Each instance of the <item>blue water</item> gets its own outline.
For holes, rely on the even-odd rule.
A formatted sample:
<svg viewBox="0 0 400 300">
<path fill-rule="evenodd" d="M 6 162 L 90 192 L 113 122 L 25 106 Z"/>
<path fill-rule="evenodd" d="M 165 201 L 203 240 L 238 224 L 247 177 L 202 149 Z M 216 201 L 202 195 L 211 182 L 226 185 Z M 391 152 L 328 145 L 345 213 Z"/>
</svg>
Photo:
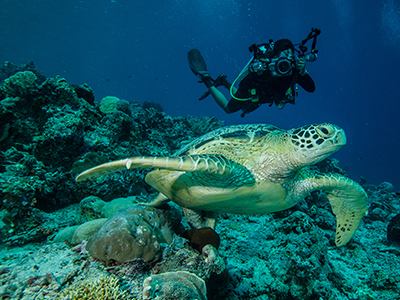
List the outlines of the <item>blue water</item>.
<svg viewBox="0 0 400 300">
<path fill-rule="evenodd" d="M 1 0 L 0 13 L 0 61 L 10 61 L 16 64 L 25 64 L 32 59 L 48 78 L 59 74 L 72 84 L 88 83 L 94 90 L 97 99 L 110 95 L 129 100 L 160 102 L 168 115 L 214 116 L 225 121 L 226 125 L 242 123 L 269 123 L 282 128 L 291 128 L 315 122 L 331 122 L 341 126 L 347 131 L 348 145 L 334 155 L 357 181 L 362 175 L 370 183 L 377 184 L 387 180 L 400 189 L 399 162 L 400 137 L 399 128 L 400 3 L 392 0 L 379 1 L 343 0 L 320 1 L 310 0 L 297 1 L 281 0 L 262 1 L 218 0 L 91 0 L 85 1 L 67 0 Z M 319 59 L 306 65 L 316 84 L 316 93 L 309 94 L 300 89 L 295 106 L 288 105 L 281 111 L 266 105 L 242 119 L 239 113 L 227 115 L 209 98 L 203 101 L 196 100 L 205 90 L 188 68 L 186 56 L 187 51 L 194 47 L 200 49 L 206 59 L 210 73 L 215 77 L 222 72 L 228 75 L 228 79 L 233 80 L 250 58 L 249 44 L 266 42 L 270 39 L 288 38 L 297 43 L 306 37 L 312 27 L 318 27 L 323 31 L 318 38 Z"/>
</svg>

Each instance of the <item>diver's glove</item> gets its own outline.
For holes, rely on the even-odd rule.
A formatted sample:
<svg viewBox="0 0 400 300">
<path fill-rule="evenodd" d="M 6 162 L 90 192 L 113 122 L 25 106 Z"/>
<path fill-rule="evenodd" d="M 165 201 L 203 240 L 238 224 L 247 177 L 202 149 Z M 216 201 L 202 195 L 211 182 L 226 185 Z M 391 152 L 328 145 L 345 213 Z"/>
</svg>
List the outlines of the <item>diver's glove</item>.
<svg viewBox="0 0 400 300">
<path fill-rule="evenodd" d="M 221 74 L 215 79 L 214 84 L 215 87 L 222 86 L 223 86 L 229 90 L 231 86 L 231 83 L 228 82 L 227 77 L 226 75 L 222 74 Z"/>
<path fill-rule="evenodd" d="M 222 74 L 221 74 L 214 80 L 213 85 L 214 86 L 216 87 L 223 86 L 229 90 L 230 90 L 231 85 L 232 84 L 228 82 L 227 77 L 226 75 Z M 199 99 L 199 100 L 203 100 L 204 99 L 210 95 L 210 93 L 209 91 L 205 91 L 207 92 L 203 93 Z"/>
<path fill-rule="evenodd" d="M 296 68 L 301 76 L 303 76 L 307 74 L 308 73 L 306 69 L 305 70 L 306 64 L 306 62 L 304 58 L 297 58 Z"/>
<path fill-rule="evenodd" d="M 198 71 L 198 75 L 197 76 L 201 79 L 200 83 L 204 83 L 205 84 L 207 88 L 209 88 L 214 85 L 213 84 L 214 81 L 211 76 L 207 71 Z"/>
</svg>

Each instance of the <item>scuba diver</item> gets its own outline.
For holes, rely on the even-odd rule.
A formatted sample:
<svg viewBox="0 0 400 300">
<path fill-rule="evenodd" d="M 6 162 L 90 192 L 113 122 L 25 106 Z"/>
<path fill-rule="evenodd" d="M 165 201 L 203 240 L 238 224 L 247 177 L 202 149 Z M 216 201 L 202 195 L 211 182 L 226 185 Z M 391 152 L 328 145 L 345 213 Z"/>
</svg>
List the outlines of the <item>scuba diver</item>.
<svg viewBox="0 0 400 300">
<path fill-rule="evenodd" d="M 202 100 L 211 94 L 218 105 L 228 114 L 242 110 L 242 117 L 255 110 L 262 104 L 267 103 L 271 106 L 275 103 L 278 109 L 282 109 L 286 103 L 294 104 L 296 95 L 298 91 L 297 84 L 309 93 L 314 92 L 315 88 L 314 82 L 305 67 L 307 61 L 315 61 L 317 57 L 316 40 L 321 31 L 313 27 L 310 33 L 299 45 L 299 51 L 289 39 L 281 39 L 274 42 L 270 39 L 269 43 L 259 44 L 254 44 L 249 47 L 249 51 L 254 53 L 253 56 L 232 84 L 227 80 L 227 76 L 223 74 L 220 75 L 214 80 L 208 72 L 205 62 L 199 50 L 193 49 L 188 52 L 188 59 L 190 68 L 195 75 L 200 78 L 200 83 L 204 83 L 208 89 L 198 100 Z M 223 86 L 229 90 L 231 98 L 229 101 L 216 87 Z M 311 51 L 306 54 L 307 48 L 305 44 L 312 38 L 314 38 Z M 238 89 L 235 88 L 235 84 L 238 84 Z"/>
</svg>

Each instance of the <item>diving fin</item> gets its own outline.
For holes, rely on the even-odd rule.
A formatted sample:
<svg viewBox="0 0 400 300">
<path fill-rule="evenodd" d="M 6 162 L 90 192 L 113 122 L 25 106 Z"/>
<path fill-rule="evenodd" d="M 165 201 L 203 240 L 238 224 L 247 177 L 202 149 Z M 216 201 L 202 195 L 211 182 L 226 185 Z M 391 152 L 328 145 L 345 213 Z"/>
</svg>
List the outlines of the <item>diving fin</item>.
<svg viewBox="0 0 400 300">
<path fill-rule="evenodd" d="M 210 93 L 211 92 L 207 91 L 203 93 L 198 100 L 200 100 L 200 101 L 204 99 L 210 95 Z"/>
<path fill-rule="evenodd" d="M 190 68 L 195 75 L 198 76 L 200 70 L 201 71 L 207 71 L 206 63 L 205 62 L 203 57 L 198 49 L 191 49 L 187 54 L 189 64 Z"/>
</svg>

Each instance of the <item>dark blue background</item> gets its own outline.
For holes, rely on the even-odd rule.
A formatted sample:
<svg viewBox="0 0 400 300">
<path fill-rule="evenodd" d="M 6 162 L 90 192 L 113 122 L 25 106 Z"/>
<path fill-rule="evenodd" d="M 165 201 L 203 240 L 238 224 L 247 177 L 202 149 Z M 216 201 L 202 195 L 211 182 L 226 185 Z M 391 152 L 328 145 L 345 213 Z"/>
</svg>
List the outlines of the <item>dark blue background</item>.
<svg viewBox="0 0 400 300">
<path fill-rule="evenodd" d="M 345 0 L 320 1 L 314 0 L 293 1 L 285 0 L 262 1 L 218 0 L 91 0 L 87 1 L 15 0 L 0 0 L 0 61 L 8 60 L 16 64 L 24 64 L 31 60 L 49 77 L 60 75 L 72 84 L 88 83 L 94 90 L 97 99 L 110 95 L 129 100 L 160 102 L 166 113 L 172 115 L 214 116 L 225 121 L 226 125 L 241 123 L 269 123 L 286 129 L 316 122 L 331 122 L 342 126 L 347 133 L 348 144 L 333 156 L 340 160 L 342 167 L 348 167 L 350 176 L 357 181 L 361 175 L 371 183 L 378 184 L 383 181 L 392 182 L 396 188 L 400 188 L 399 163 L 399 78 L 398 69 L 400 65 L 400 4 L 392 0 L 379 1 Z M 300 89 L 296 105 L 288 105 L 281 111 L 266 105 L 242 119 L 238 114 L 226 115 L 211 98 L 201 101 L 196 100 L 205 90 L 188 68 L 186 54 L 189 49 L 195 47 L 201 50 L 207 62 L 210 73 L 215 77 L 222 72 L 228 75 L 228 79 L 233 80 L 250 58 L 248 45 L 286 37 L 297 43 L 305 38 L 312 27 L 319 27 L 323 32 L 318 38 L 319 57 L 317 62 L 308 64 L 307 68 L 316 82 L 317 92 L 309 94 Z"/>
</svg>

